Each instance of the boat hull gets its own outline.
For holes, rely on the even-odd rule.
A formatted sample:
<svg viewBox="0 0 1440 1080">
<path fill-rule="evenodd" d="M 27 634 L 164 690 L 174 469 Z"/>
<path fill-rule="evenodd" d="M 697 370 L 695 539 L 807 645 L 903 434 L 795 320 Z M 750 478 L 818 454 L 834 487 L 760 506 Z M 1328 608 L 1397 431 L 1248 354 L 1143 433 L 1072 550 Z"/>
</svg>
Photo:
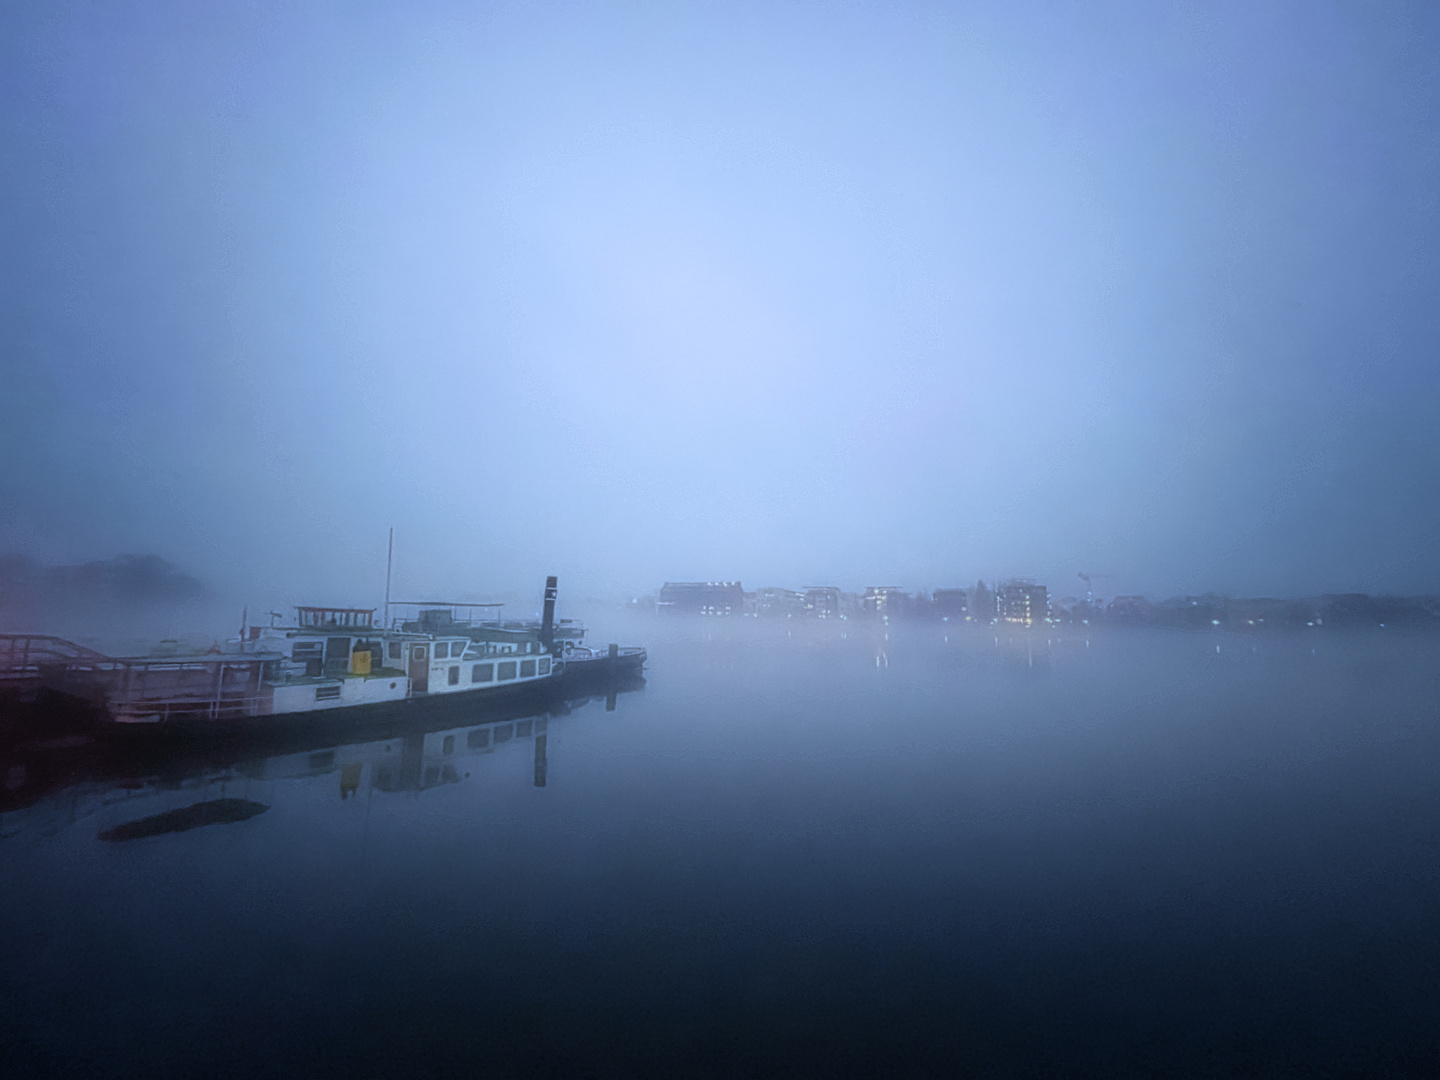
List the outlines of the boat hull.
<svg viewBox="0 0 1440 1080">
<path fill-rule="evenodd" d="M 99 704 L 47 690 L 24 701 L 15 695 L 0 701 L 0 743 L 17 743 L 82 734 L 139 743 L 174 740 L 254 741 L 264 743 L 295 738 L 322 739 L 383 730 L 442 727 L 452 723 L 483 722 L 493 717 L 563 710 L 567 699 L 643 689 L 642 662 L 631 659 L 613 667 L 594 663 L 567 669 L 553 677 L 471 693 L 420 694 L 401 699 L 290 713 L 218 717 L 179 713 L 155 723 L 119 722 Z"/>
</svg>

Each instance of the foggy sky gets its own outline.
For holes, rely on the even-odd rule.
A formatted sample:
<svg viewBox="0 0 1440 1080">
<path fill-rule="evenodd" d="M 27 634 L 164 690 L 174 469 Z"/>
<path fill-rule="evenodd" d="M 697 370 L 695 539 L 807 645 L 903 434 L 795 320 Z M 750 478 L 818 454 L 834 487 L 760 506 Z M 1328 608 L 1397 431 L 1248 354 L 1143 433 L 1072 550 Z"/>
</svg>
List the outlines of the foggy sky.
<svg viewBox="0 0 1440 1080">
<path fill-rule="evenodd" d="M 1440 591 L 1440 390 L 1434 253 L 1440 249 L 1440 9 L 1431 4 L 187 4 L 44 1 L 0 11 L 0 549 L 68 563 L 150 551 L 253 603 L 379 602 L 388 526 L 396 526 L 396 594 L 534 592 L 547 572 L 584 594 L 650 590 L 667 578 L 932 587 L 1024 574 L 1077 593 L 1076 571 L 1113 574 L 1103 591 Z"/>
</svg>

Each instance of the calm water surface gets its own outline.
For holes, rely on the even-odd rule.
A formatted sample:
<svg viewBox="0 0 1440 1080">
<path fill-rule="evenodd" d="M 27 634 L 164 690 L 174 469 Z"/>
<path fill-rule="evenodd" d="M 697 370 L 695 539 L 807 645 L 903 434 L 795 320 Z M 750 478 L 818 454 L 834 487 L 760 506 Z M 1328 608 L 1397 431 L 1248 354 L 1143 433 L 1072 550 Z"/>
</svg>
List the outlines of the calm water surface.
<svg viewBox="0 0 1440 1080">
<path fill-rule="evenodd" d="M 0 1065 L 6 1076 L 466 1076 L 523 1077 L 1440 1075 L 1440 643 L 1428 638 L 1109 634 L 1060 642 L 934 630 L 807 637 L 753 624 L 725 635 L 693 629 L 652 640 L 647 687 L 548 716 L 243 761 L 80 783 L 0 816 Z M 265 807 L 241 819 L 186 828 L 185 807 L 223 799 Z M 99 835 L 173 810 L 167 833 L 108 841 Z M 15 806 L 30 777 L 18 758 L 6 764 Z"/>
</svg>

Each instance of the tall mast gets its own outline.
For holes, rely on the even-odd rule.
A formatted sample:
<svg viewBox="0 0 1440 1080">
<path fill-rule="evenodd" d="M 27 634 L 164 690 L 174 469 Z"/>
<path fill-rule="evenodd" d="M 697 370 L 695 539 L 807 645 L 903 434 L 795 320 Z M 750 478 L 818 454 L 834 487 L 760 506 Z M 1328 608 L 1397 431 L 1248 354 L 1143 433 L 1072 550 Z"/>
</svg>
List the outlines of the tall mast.
<svg viewBox="0 0 1440 1080">
<path fill-rule="evenodd" d="M 391 579 L 391 571 L 393 559 L 393 525 L 389 530 L 389 539 L 387 551 L 387 567 L 383 624 L 384 628 L 388 630 L 390 626 L 389 614 Z"/>
</svg>

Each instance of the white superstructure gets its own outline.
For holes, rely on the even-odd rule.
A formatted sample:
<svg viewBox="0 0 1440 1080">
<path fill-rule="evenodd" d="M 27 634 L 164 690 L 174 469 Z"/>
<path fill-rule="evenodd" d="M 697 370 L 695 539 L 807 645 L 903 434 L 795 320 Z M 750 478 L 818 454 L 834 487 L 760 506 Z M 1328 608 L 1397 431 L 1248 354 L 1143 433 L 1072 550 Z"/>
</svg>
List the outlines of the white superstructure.
<svg viewBox="0 0 1440 1080">
<path fill-rule="evenodd" d="M 393 628 L 374 626 L 373 609 L 299 607 L 294 627 L 252 627 L 240 647 L 245 651 L 279 656 L 264 680 L 272 689 L 269 715 L 279 715 L 452 694 L 479 694 L 552 678 L 557 669 L 547 648 L 532 631 L 517 632 L 501 626 L 458 622 L 448 608 L 437 605 L 423 608 L 418 619 Z"/>
</svg>

